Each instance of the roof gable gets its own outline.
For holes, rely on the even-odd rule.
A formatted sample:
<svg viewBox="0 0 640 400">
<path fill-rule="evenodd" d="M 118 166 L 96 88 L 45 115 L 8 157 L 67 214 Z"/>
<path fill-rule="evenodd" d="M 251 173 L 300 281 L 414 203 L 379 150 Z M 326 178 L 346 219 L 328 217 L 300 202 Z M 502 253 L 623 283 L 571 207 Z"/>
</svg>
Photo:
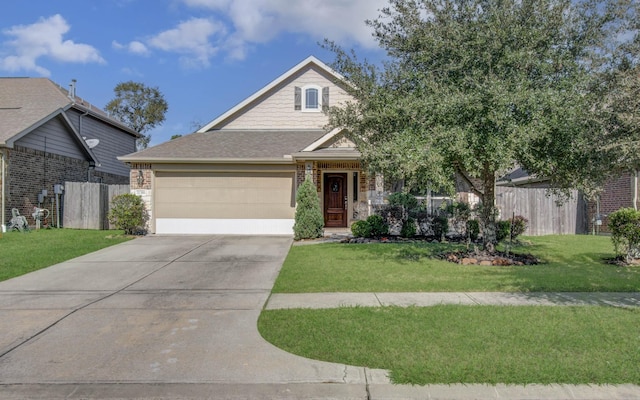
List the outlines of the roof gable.
<svg viewBox="0 0 640 400">
<path fill-rule="evenodd" d="M 78 97 L 69 97 L 69 92 L 47 78 L 0 78 L 0 146 L 6 145 L 22 136 L 72 107 L 84 112 L 88 112 L 107 123 L 134 136 L 139 136 L 136 132 L 110 117 L 103 111 Z"/>
<path fill-rule="evenodd" d="M 310 80 L 316 86 L 333 86 L 334 90 L 338 88 L 335 83 L 343 81 L 343 77 L 315 57 L 310 56 L 240 103 L 230 109 L 197 131 L 202 132 L 220 129 L 275 129 L 284 127 L 275 120 L 270 127 L 269 121 L 278 116 L 291 120 L 294 109 L 294 95 L 293 88 L 271 103 L 270 108 L 262 110 L 262 114 L 254 117 L 255 121 L 248 123 L 233 123 L 241 118 L 252 113 L 256 113 L 255 109 L 272 97 L 277 95 L 297 80 L 302 79 L 301 83 L 296 83 L 303 85 L 305 80 Z M 287 129 L 319 129 L 324 125 L 324 116 L 320 113 L 310 113 L 306 115 L 302 114 L 297 114 L 298 125 L 286 126 Z M 323 119 L 319 124 L 317 121 L 304 123 L 302 117 L 311 118 L 315 114 L 316 120 Z M 335 96 L 345 94 L 331 93 L 332 99 L 330 104 L 334 104 Z"/>
<path fill-rule="evenodd" d="M 0 78 L 0 144 L 5 143 L 14 136 L 23 134 L 28 130 L 41 125 L 49 118 L 53 118 L 65 107 L 72 102 L 46 78 Z"/>
</svg>

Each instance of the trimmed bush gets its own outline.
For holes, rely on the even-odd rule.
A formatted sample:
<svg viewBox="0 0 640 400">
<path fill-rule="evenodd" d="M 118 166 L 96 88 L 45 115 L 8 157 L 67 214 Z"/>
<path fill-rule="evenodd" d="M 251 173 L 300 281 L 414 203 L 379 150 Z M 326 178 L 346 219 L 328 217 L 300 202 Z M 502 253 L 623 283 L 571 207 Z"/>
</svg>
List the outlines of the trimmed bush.
<svg viewBox="0 0 640 400">
<path fill-rule="evenodd" d="M 416 223 L 414 219 L 410 217 L 403 222 L 401 233 L 401 237 L 407 238 L 415 236 L 417 231 Z"/>
<path fill-rule="evenodd" d="M 446 216 L 441 215 L 433 218 L 432 225 L 433 233 L 436 238 L 441 238 L 446 235 L 449 229 L 448 220 Z"/>
<path fill-rule="evenodd" d="M 640 212 L 632 208 L 622 208 L 610 214 L 608 221 L 608 226 L 612 233 L 612 240 L 616 254 L 621 256 L 625 256 L 628 261 L 636 257 L 640 246 Z"/>
<path fill-rule="evenodd" d="M 354 237 L 358 237 L 367 238 L 371 237 L 371 227 L 369 223 L 365 220 L 360 220 L 354 222 L 351 227 L 351 231 Z"/>
<path fill-rule="evenodd" d="M 523 234 L 527 228 L 528 224 L 528 219 L 520 215 L 515 215 L 510 221 L 511 230 L 511 234 L 513 239 Z"/>
<path fill-rule="evenodd" d="M 311 179 L 307 178 L 300 186 L 296 195 L 296 203 L 295 222 L 293 227 L 295 240 L 319 238 L 323 236 L 324 228 L 324 220 L 315 186 Z"/>
<path fill-rule="evenodd" d="M 367 221 L 371 229 L 371 236 L 379 236 L 388 235 L 389 232 L 388 227 L 383 217 L 379 215 L 372 215 L 367 218 Z"/>
<path fill-rule="evenodd" d="M 509 238 L 510 232 L 510 228 L 511 224 L 508 220 L 506 221 L 502 220 L 496 222 L 496 238 L 497 242 L 500 242 L 508 238 Z"/>
<path fill-rule="evenodd" d="M 390 205 L 403 206 L 407 211 L 412 210 L 418 208 L 419 203 L 416 197 L 409 193 L 397 192 L 388 196 L 387 199 Z"/>
<path fill-rule="evenodd" d="M 145 232 L 145 226 L 148 219 L 148 214 L 144 203 L 140 197 L 134 194 L 128 193 L 114 196 L 111 202 L 111 207 L 108 216 L 109 222 L 115 225 L 119 229 L 124 230 L 125 234 L 131 235 L 138 234 Z"/>
<path fill-rule="evenodd" d="M 477 219 L 471 219 L 473 220 L 468 220 L 466 224 L 467 233 L 471 241 L 475 241 L 478 239 L 480 231 L 480 227 L 479 222 Z"/>
</svg>

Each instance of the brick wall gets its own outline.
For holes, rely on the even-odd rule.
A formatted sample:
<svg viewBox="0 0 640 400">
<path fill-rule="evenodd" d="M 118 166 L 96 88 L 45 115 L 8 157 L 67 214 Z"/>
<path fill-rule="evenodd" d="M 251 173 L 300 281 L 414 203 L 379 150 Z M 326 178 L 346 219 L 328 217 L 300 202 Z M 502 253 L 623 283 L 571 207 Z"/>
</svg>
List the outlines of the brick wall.
<svg viewBox="0 0 640 400">
<path fill-rule="evenodd" d="M 27 148 L 18 146 L 8 151 L 7 162 L 7 173 L 5 209 L 6 225 L 12 217 L 11 209 L 15 208 L 26 218 L 32 226 L 35 222 L 32 217 L 33 207 L 38 205 L 38 195 L 43 189 L 47 189 L 47 196 L 40 206 L 51 211 L 51 216 L 55 221 L 54 184 L 62 184 L 66 181 L 87 182 L 88 178 L 95 182 L 99 176 L 104 184 L 127 184 L 129 178 L 105 173 L 96 173 L 88 174 L 89 168 L 89 161 L 67 157 Z"/>
<path fill-rule="evenodd" d="M 633 207 L 633 173 L 629 172 L 615 178 L 609 179 L 605 184 L 603 190 L 599 197 L 600 201 L 600 213 L 603 217 L 602 224 L 599 228 L 600 232 L 609 232 L 607 225 L 608 220 L 607 216 L 618 209 L 628 207 Z M 597 203 L 595 199 L 588 202 L 588 211 L 589 233 L 594 230 L 593 220 L 597 214 Z"/>
</svg>

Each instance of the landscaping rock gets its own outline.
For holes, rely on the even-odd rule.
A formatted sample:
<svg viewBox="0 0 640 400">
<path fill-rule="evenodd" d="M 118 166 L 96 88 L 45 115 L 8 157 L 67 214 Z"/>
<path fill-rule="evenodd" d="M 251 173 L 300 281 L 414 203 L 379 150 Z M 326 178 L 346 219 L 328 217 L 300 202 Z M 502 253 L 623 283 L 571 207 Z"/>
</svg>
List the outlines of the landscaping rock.
<svg viewBox="0 0 640 400">
<path fill-rule="evenodd" d="M 461 264 L 464 265 L 474 265 L 478 264 L 478 260 L 474 258 L 466 258 L 466 257 L 462 259 Z"/>
</svg>

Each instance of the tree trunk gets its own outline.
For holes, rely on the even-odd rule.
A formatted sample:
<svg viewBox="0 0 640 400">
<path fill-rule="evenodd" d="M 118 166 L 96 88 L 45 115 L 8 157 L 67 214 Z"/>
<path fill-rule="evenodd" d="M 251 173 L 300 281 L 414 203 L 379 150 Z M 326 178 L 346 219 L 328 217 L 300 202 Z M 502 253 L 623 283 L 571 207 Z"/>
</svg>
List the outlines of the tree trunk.
<svg viewBox="0 0 640 400">
<path fill-rule="evenodd" d="M 491 170 L 489 167 L 485 166 L 482 176 L 483 189 L 483 194 L 481 199 L 482 203 L 481 221 L 483 228 L 483 246 L 486 251 L 493 252 L 497 241 L 496 234 L 496 220 L 497 210 L 495 206 L 495 171 Z"/>
</svg>

